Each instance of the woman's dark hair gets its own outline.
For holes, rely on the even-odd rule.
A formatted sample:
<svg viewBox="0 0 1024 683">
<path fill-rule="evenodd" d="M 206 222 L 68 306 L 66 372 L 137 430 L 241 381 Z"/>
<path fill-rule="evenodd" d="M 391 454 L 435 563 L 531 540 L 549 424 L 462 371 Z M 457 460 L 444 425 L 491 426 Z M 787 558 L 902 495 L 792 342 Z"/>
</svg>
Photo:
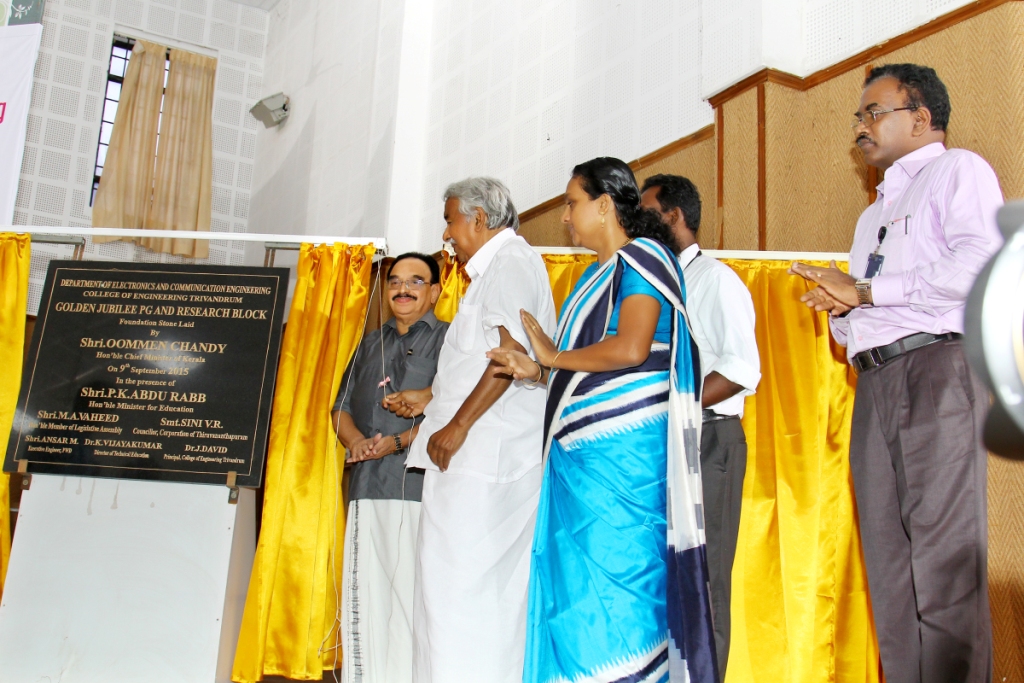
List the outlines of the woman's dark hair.
<svg viewBox="0 0 1024 683">
<path fill-rule="evenodd" d="M 880 78 L 889 77 L 896 78 L 900 89 L 907 94 L 907 106 L 915 108 L 927 108 L 931 114 L 932 130 L 946 131 L 951 113 L 951 107 L 948 93 L 944 84 L 933 68 L 909 63 L 887 64 L 872 68 L 865 81 L 865 87 Z"/>
<path fill-rule="evenodd" d="M 392 262 L 387 271 L 386 278 L 390 278 L 392 271 L 396 264 L 403 260 L 410 259 L 416 259 L 421 261 L 428 266 L 431 276 L 430 284 L 435 284 L 440 282 L 440 270 L 437 262 L 434 257 L 422 253 L 414 252 L 408 252 L 400 255 Z"/>
<path fill-rule="evenodd" d="M 681 250 L 675 236 L 670 227 L 663 223 L 657 213 L 640 206 L 640 191 L 633 173 L 628 164 L 616 158 L 606 157 L 599 157 L 573 167 L 572 177 L 579 179 L 582 188 L 592 200 L 606 194 L 613 200 L 618 219 L 628 237 L 633 238 L 647 237 L 662 243 L 674 254 L 678 255 Z"/>
</svg>

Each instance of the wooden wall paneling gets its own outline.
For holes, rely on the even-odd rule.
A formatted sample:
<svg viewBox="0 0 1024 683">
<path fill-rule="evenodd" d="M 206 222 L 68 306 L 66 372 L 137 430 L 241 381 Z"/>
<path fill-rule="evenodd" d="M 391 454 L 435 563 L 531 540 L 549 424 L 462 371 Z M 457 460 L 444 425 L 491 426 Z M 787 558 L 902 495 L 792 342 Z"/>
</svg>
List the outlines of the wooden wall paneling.
<svg viewBox="0 0 1024 683">
<path fill-rule="evenodd" d="M 756 88 L 757 108 L 757 149 L 758 153 L 757 166 L 757 196 L 758 218 L 757 227 L 758 249 L 763 251 L 767 248 L 766 205 L 766 133 L 765 110 L 765 83 L 759 83 Z"/>
<path fill-rule="evenodd" d="M 711 211 L 712 218 L 701 220 L 709 235 L 700 239 L 718 240 L 717 222 L 713 218 L 717 200 L 717 188 L 715 180 L 715 126 L 710 125 L 638 159 L 630 162 L 640 184 L 648 176 L 660 173 L 671 173 L 689 177 L 695 184 L 701 194 L 705 216 Z M 572 246 L 565 228 L 561 221 L 563 210 L 563 198 L 558 196 L 520 213 L 520 233 L 532 246 Z M 716 242 L 709 242 L 706 246 L 713 248 Z"/>
<path fill-rule="evenodd" d="M 645 179 L 655 174 L 674 174 L 689 178 L 696 186 L 701 198 L 702 206 L 702 218 L 697 234 L 700 245 L 704 248 L 713 249 L 717 247 L 720 237 L 720 225 L 716 218 L 718 204 L 716 163 L 717 153 L 717 139 L 713 134 L 697 144 L 688 147 L 636 171 L 638 182 L 642 185 Z"/>
<path fill-rule="evenodd" d="M 715 217 L 716 231 L 718 235 L 717 249 L 724 250 L 724 212 L 723 208 L 724 186 L 724 149 L 725 145 L 724 134 L 724 108 L 716 105 L 714 110 L 716 119 L 716 195 L 717 203 Z"/>
<path fill-rule="evenodd" d="M 753 250 L 758 249 L 758 161 L 759 157 L 758 134 L 758 100 L 756 90 L 749 90 L 722 104 L 723 117 L 727 122 L 723 128 L 722 190 L 723 202 L 723 248 Z"/>
<path fill-rule="evenodd" d="M 848 122 L 859 101 L 862 79 L 858 72 L 851 72 L 811 90 L 803 92 L 772 83 L 765 84 L 766 139 L 765 144 L 766 171 L 765 176 L 766 249 L 773 250 L 845 252 L 849 250 L 857 219 L 867 204 L 866 165 L 854 141 Z"/>
</svg>

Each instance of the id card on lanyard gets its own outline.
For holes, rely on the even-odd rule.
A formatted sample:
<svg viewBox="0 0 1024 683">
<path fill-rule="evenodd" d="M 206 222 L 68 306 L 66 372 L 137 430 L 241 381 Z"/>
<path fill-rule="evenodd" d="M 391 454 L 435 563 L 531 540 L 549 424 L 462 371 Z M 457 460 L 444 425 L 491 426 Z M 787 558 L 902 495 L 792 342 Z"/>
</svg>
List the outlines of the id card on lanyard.
<svg viewBox="0 0 1024 683">
<path fill-rule="evenodd" d="M 879 253 L 883 242 L 887 233 L 887 226 L 883 226 L 879 228 L 877 235 L 878 243 L 875 251 L 868 256 L 867 262 L 867 266 L 864 278 L 869 279 L 880 275 L 885 256 Z M 907 234 L 910 215 L 901 219 L 890 221 L 888 225 L 890 226 L 896 223 L 900 220 L 904 220 L 905 230 Z"/>
</svg>

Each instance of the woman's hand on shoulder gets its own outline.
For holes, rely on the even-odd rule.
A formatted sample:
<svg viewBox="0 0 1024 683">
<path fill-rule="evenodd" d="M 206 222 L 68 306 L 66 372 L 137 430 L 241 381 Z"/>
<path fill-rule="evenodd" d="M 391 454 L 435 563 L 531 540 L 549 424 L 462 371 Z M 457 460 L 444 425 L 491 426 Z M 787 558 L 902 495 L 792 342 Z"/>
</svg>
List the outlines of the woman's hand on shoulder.
<svg viewBox="0 0 1024 683">
<path fill-rule="evenodd" d="M 499 373 L 513 376 L 517 380 L 538 381 L 543 372 L 539 364 L 526 354 L 515 350 L 496 347 L 485 354 L 497 367 Z"/>
<path fill-rule="evenodd" d="M 558 351 L 554 341 L 546 334 L 541 326 L 534 316 L 521 308 L 521 317 L 524 329 L 530 339 L 533 350 L 538 362 L 542 365 L 547 367 L 551 367 L 551 362 Z"/>
</svg>

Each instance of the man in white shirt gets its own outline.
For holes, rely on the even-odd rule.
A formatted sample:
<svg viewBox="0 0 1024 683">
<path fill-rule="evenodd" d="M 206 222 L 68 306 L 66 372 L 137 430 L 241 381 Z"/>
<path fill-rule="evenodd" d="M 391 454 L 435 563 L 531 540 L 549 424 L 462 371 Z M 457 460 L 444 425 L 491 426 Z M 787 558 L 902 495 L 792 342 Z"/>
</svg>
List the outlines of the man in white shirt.
<svg viewBox="0 0 1024 683">
<path fill-rule="evenodd" d="M 740 419 L 743 415 L 744 397 L 753 394 L 760 379 L 760 364 L 755 335 L 755 314 L 750 293 L 737 275 L 727 266 L 700 251 L 696 236 L 701 214 L 701 203 L 698 191 L 689 179 L 673 175 L 655 175 L 644 181 L 641 205 L 657 212 L 672 229 L 683 249 L 679 257 L 684 276 L 686 304 L 693 335 L 698 347 L 704 383 L 701 396 L 703 411 L 701 455 L 706 541 L 716 645 L 720 676 L 724 681 L 729 647 L 731 575 L 739 528 L 742 491 L 747 459 L 747 445 Z"/>
<path fill-rule="evenodd" d="M 532 312 L 549 336 L 555 331 L 555 317 L 550 284 L 543 261 L 517 232 L 518 217 L 506 186 L 492 178 L 472 178 L 450 185 L 444 195 L 445 235 L 472 281 L 444 340 L 432 389 L 421 392 L 399 392 L 385 400 L 399 415 L 425 415 L 417 438 L 412 444 L 406 465 L 424 469 L 414 604 L 414 683 L 516 682 L 522 681 L 530 555 L 542 474 L 542 434 L 546 394 L 544 386 L 529 386 L 497 373 L 485 353 L 497 346 L 532 353 L 532 347 L 521 323 L 520 310 Z"/>
</svg>

